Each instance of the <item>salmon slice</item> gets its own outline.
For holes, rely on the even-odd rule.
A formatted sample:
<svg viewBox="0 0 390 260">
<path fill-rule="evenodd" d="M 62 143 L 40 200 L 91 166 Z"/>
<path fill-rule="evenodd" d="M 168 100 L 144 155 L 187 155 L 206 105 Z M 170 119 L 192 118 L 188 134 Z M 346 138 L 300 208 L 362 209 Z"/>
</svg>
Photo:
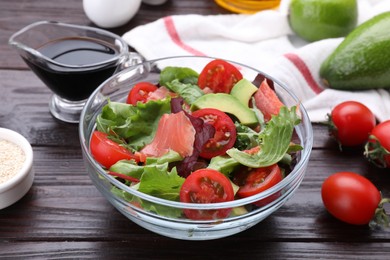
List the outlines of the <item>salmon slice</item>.
<svg viewBox="0 0 390 260">
<path fill-rule="evenodd" d="M 272 115 L 277 115 L 279 112 L 280 108 L 284 105 L 277 96 L 276 94 L 269 86 L 266 79 L 264 79 L 260 85 L 259 89 L 256 92 L 254 96 L 256 107 L 263 113 L 265 121 L 269 121 L 270 120 Z"/>
<path fill-rule="evenodd" d="M 191 122 L 182 110 L 180 112 L 172 114 L 164 114 L 161 118 L 159 122 L 157 130 L 154 138 L 152 142 L 144 147 L 140 152 L 145 155 L 149 157 L 159 157 L 165 154 L 170 150 L 173 150 L 177 152 L 183 157 L 189 156 L 193 153 L 195 137 L 196 132 Z"/>
<path fill-rule="evenodd" d="M 156 90 L 152 92 L 150 92 L 148 96 L 147 101 L 152 100 L 160 100 L 165 98 L 169 96 L 172 97 L 178 96 L 176 94 L 170 91 L 170 90 L 163 86 L 161 86 Z"/>
</svg>

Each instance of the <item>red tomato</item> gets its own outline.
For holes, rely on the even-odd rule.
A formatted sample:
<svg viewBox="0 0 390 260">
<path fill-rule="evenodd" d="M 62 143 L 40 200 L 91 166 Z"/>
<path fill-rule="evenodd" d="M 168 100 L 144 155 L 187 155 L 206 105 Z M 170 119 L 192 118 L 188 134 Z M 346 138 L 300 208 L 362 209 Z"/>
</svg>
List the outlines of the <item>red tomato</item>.
<svg viewBox="0 0 390 260">
<path fill-rule="evenodd" d="M 201 89 L 209 88 L 215 93 L 229 93 L 235 84 L 236 83 L 243 78 L 243 77 L 239 70 L 233 65 L 227 62 L 222 60 L 217 59 L 208 63 L 204 68 L 200 74 L 198 80 L 198 84 Z"/>
<path fill-rule="evenodd" d="M 180 190 L 180 201 L 188 203 L 214 203 L 225 202 L 234 200 L 234 193 L 232 185 L 227 177 L 218 171 L 210 169 L 200 169 L 193 172 L 187 177 Z M 232 208 L 223 208 L 225 209 L 211 210 L 205 210 L 185 209 L 184 213 L 189 219 L 198 220 L 206 220 L 224 218 L 230 214 Z"/>
<path fill-rule="evenodd" d="M 91 152 L 96 161 L 97 161 L 102 165 L 108 169 L 109 168 L 118 161 L 124 159 L 134 159 L 138 161 L 138 158 L 128 150 L 121 146 L 117 143 L 107 138 L 107 134 L 99 131 L 94 131 L 91 138 L 90 147 Z"/>
<path fill-rule="evenodd" d="M 139 102 L 145 103 L 147 100 L 149 93 L 156 91 L 159 88 L 153 84 L 149 82 L 140 82 L 135 85 L 130 91 L 127 98 L 127 102 L 125 103 L 135 105 Z"/>
<path fill-rule="evenodd" d="M 364 105 L 358 102 L 354 101 L 347 101 L 337 105 L 332 111 L 329 117 L 329 130 L 330 134 L 336 138 L 341 145 L 348 146 L 355 146 L 360 145 L 365 143 L 368 139 L 369 134 L 375 125 L 376 123 L 375 117 L 373 113 Z"/>
<path fill-rule="evenodd" d="M 201 109 L 194 112 L 191 114 L 195 117 L 200 118 L 205 122 L 212 125 L 215 129 L 215 133 L 213 138 L 209 139 L 202 149 L 200 156 L 204 158 L 209 159 L 216 156 L 225 154 L 228 149 L 232 148 L 236 140 L 236 129 L 233 121 L 228 115 L 221 111 L 217 109 L 209 108 L 204 108 L 206 109 Z"/>
<path fill-rule="evenodd" d="M 252 196 L 268 189 L 280 182 L 283 178 L 283 175 L 278 165 L 276 164 L 266 167 L 257 168 L 247 171 L 244 170 L 236 173 L 233 179 L 233 182 L 240 187 L 236 195 L 241 198 Z M 265 205 L 271 202 L 280 196 L 280 193 L 277 193 L 267 198 L 256 202 L 254 204 L 260 207 Z"/>
<path fill-rule="evenodd" d="M 385 167 L 390 168 L 390 119 L 377 125 L 373 128 L 369 137 L 369 140 L 366 145 L 366 149 L 365 154 L 367 158 L 377 166 L 385 168 Z"/>
<path fill-rule="evenodd" d="M 375 212 L 381 200 L 381 194 L 373 184 L 366 178 L 358 174 L 351 172 L 339 172 L 330 176 L 323 182 L 321 193 L 323 202 L 326 209 L 336 218 L 350 224 L 361 225 L 368 224 L 375 214 Z"/>
</svg>

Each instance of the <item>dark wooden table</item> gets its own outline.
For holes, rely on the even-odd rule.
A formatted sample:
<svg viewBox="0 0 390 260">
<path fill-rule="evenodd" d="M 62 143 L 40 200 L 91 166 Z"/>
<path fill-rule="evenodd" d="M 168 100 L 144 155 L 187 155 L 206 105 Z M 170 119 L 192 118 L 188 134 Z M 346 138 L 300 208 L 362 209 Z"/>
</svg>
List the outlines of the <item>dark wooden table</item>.
<svg viewBox="0 0 390 260">
<path fill-rule="evenodd" d="M 22 259 L 39 258 L 100 258 L 115 259 L 119 258 L 150 259 L 168 258 L 173 259 L 222 259 L 226 258 L 251 259 L 323 258 L 328 259 L 389 259 L 390 247 L 390 230 L 372 230 L 368 227 L 347 225 L 331 217 L 324 208 L 321 200 L 320 191 L 323 180 L 332 173 L 346 170 L 355 171 L 367 177 L 382 191 L 384 196 L 390 196 L 390 171 L 377 169 L 366 162 L 360 149 L 351 149 L 340 152 L 335 142 L 328 137 L 326 127 L 314 124 L 314 147 L 306 176 L 296 194 L 277 212 L 251 229 L 230 237 L 217 240 L 192 242 L 170 239 L 150 232 L 136 225 L 123 216 L 108 203 L 92 184 L 85 171 L 81 154 L 78 136 L 78 125 L 62 123 L 54 119 L 48 111 L 48 101 L 51 93 L 27 67 L 18 55 L 7 43 L 11 34 L 30 23 L 40 20 L 52 20 L 85 25 L 92 25 L 84 14 L 81 0 L 39 0 L 0 0 L 0 126 L 14 130 L 25 136 L 33 146 L 34 154 L 35 181 L 27 195 L 14 205 L 0 211 L 0 258 L 18 258 Z M 212 0 L 169 0 L 166 4 L 156 7 L 142 4 L 140 12 L 127 24 L 112 31 L 120 35 L 132 28 L 172 14 L 222 14 L 228 12 L 215 5 Z"/>
</svg>

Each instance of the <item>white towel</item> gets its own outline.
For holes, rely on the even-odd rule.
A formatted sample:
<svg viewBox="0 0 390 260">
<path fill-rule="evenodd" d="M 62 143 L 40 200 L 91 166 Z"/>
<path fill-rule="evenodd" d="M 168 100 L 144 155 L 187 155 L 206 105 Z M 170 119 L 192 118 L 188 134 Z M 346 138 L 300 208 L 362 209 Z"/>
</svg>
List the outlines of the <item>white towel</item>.
<svg viewBox="0 0 390 260">
<path fill-rule="evenodd" d="M 310 119 L 314 122 L 324 122 L 333 107 L 342 101 L 351 100 L 359 101 L 371 109 L 379 121 L 390 119 L 390 91 L 381 89 L 355 92 L 326 89 L 319 80 L 319 69 L 322 62 L 337 46 L 344 38 L 327 39 L 311 43 L 304 42 L 292 32 L 288 23 L 288 10 L 289 0 L 282 0 L 279 10 L 265 10 L 252 15 L 235 14 L 202 16 L 193 14 L 168 16 L 145 25 L 139 26 L 124 34 L 123 38 L 140 54 L 148 60 L 164 57 L 187 55 L 210 56 L 239 62 L 263 71 L 282 82 L 296 94 L 308 112 Z M 359 24 L 379 13 L 390 10 L 390 0 L 358 0 L 359 12 Z"/>
</svg>

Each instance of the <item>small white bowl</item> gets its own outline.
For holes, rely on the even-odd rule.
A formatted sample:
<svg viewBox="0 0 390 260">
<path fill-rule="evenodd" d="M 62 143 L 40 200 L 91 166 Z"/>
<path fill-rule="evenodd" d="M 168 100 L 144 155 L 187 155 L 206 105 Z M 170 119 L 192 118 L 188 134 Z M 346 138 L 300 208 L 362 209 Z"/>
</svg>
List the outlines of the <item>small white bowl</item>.
<svg viewBox="0 0 390 260">
<path fill-rule="evenodd" d="M 13 143 L 17 145 L 22 149 L 25 154 L 25 160 L 19 172 L 9 179 L 2 183 L 0 183 L 0 209 L 6 208 L 16 202 L 24 196 L 28 191 L 31 187 L 33 182 L 34 177 L 34 173 L 32 165 L 33 163 L 33 152 L 32 148 L 30 144 L 23 136 L 16 132 L 5 128 L 0 128 L 0 139 L 2 139 Z"/>
</svg>

